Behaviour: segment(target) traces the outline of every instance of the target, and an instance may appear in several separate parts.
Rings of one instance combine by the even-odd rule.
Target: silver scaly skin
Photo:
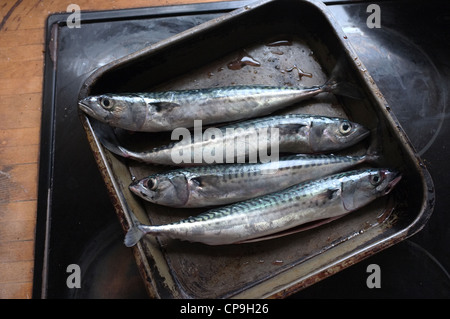
[[[309,222],[326,219],[339,217],[363,207],[377,198],[389,194],[402,177],[397,172],[387,169],[364,169],[350,171],[333,175],[320,179],[306,182],[293,186],[282,191],[266,195],[245,201],[213,209],[194,217],[190,217],[181,221],[165,225],[145,225],[138,223],[130,228],[125,238],[125,245],[129,247],[135,245],[145,234],[194,242],[199,242],[210,245],[223,245],[266,239],[275,234]]]
[[[193,135],[191,140],[183,140],[144,152],[134,152],[111,143],[104,143],[105,147],[112,152],[118,155],[147,163],[181,166],[213,164],[210,162],[206,162],[204,156],[199,164],[195,159],[194,150],[200,149],[203,154],[219,149],[223,149],[223,159],[217,163],[230,163],[227,156],[227,150],[232,150],[237,163],[242,162],[251,154],[268,154],[274,146],[276,151],[281,152],[311,154],[338,151],[351,146],[362,140],[369,135],[370,131],[363,126],[343,118],[296,114],[273,116],[244,121],[219,127],[221,134],[217,137],[203,139],[199,141],[195,140]],[[245,135],[248,139],[244,153],[238,153],[236,140],[242,139]],[[173,154],[188,154],[189,161],[180,163],[174,161]],[[278,140],[272,137],[272,131],[278,131]],[[260,138],[263,132],[267,132],[267,141]]]
[[[276,162],[257,163],[212,165],[178,169],[163,173],[154,174],[131,183],[129,187],[133,193],[147,201],[165,206],[190,208],[229,204],[278,191],[307,180],[315,179],[345,170],[367,161],[371,161],[377,157],[372,155],[356,156],[312,155],[297,154],[283,157]]]
[[[338,83],[332,78],[324,84],[305,88],[295,88],[283,86],[234,86],[186,90],[178,90],[159,92],[116,94],[105,94],[87,97],[79,101],[79,106],[82,111],[96,119],[109,125],[133,131],[152,132],[170,131],[178,127],[192,128],[195,120],[202,120],[204,125],[216,123],[221,123],[234,121],[267,115],[282,108],[324,92],[331,92],[336,94],[351,95],[352,88],[350,84],[344,82]]]

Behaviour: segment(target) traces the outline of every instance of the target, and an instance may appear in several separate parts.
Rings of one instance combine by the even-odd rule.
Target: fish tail
[[[124,157],[131,157],[132,153],[121,146],[118,138],[115,133],[114,129],[96,120],[92,120],[92,127],[101,144],[108,150],[112,153]]]
[[[379,154],[383,154],[382,145],[380,141],[381,137],[381,129],[382,129],[380,125],[378,125],[378,126],[372,129],[371,132],[371,139],[370,144],[367,149],[365,156],[367,163],[382,165],[382,156]]]
[[[101,135],[100,141],[101,143],[106,149],[115,154],[124,157],[129,157],[128,155],[128,151],[118,144],[117,139],[113,140],[115,141],[110,141],[110,139],[108,138],[103,138]]]
[[[330,92],[334,94],[352,98],[357,99],[362,99],[363,95],[359,88],[355,85],[349,82],[343,81],[339,81],[335,78],[331,78],[323,85],[322,90],[325,92]]]
[[[142,237],[146,234],[146,232],[143,228],[143,225],[138,223],[139,224],[133,225],[132,225],[125,236],[124,242],[125,246],[130,247],[131,247],[137,244]]]
[[[103,146],[108,150],[114,154],[115,154],[124,158],[128,158],[138,160],[140,160],[140,156],[136,153],[129,150],[128,150],[122,146],[113,144],[106,141],[102,141]]]
[[[121,146],[119,146],[117,147],[120,152],[121,153],[117,155],[121,155],[122,157],[129,158],[138,159],[138,155],[137,157],[136,154],[128,150]]]
[[[322,91],[326,92],[330,92],[334,94],[348,97],[356,99],[362,99],[364,96],[361,91],[359,87],[349,82],[342,79],[343,74],[345,74],[345,61],[341,58],[336,64],[333,70],[329,79],[322,87]]]
[[[380,154],[375,152],[375,154],[369,151],[364,155],[364,159],[367,163],[376,165],[380,164],[381,158]]]

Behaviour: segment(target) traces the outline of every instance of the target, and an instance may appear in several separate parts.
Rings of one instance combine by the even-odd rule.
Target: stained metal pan
[[[418,232],[430,217],[434,204],[434,189],[430,176],[380,91],[349,43],[347,38],[323,4],[312,0],[264,0],[231,12],[124,57],[98,69],[86,80],[80,91],[79,98],[101,93],[135,92],[170,89],[210,87],[236,84],[311,85],[323,83],[339,60],[345,60],[346,68],[342,74],[361,89],[364,99],[353,99],[324,94],[281,111],[278,113],[307,113],[347,117],[372,129],[372,139],[347,150],[345,154],[363,154],[371,142],[376,140],[382,154],[380,166],[399,168],[404,177],[390,197],[378,200],[365,208],[333,222],[304,232],[258,243],[212,247],[200,244],[146,237],[132,249],[150,297],[159,298],[262,298],[267,297],[282,298],[319,281]],[[200,213],[202,209],[174,209],[145,203],[131,194],[128,187],[132,179],[169,169],[163,166],[146,165],[114,156],[102,146],[102,139],[113,134],[129,147],[139,149],[142,143],[156,145],[166,138],[166,134],[152,133],[131,134],[115,130],[80,113],[80,117],[96,160],[124,231],[128,229],[134,217],[145,223],[162,224]],[[251,65],[240,64],[243,56],[250,57],[256,62]]]

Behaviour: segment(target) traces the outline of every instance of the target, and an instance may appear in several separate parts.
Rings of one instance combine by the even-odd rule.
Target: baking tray
[[[249,244],[212,247],[200,244],[146,237],[132,249],[150,297],[161,298],[217,298],[238,297],[243,298],[284,297],[325,278],[357,262],[418,232],[425,224],[432,212],[434,204],[434,189],[430,176],[378,88],[348,42],[347,38],[323,4],[316,1],[277,1],[256,2],[188,30],[103,66],[94,72],[85,82],[80,91],[79,98],[106,92],[134,92],[156,90],[207,87],[238,84],[309,85],[323,83],[338,61],[345,60],[345,80],[358,84],[365,99],[338,98],[329,93],[293,106],[279,113],[308,113],[347,117],[372,129],[383,155],[380,165],[400,169],[403,175],[402,181],[390,197],[381,199],[359,211],[319,228],[273,240]],[[164,138],[164,134],[147,133],[129,134],[112,129],[80,113],[80,117],[92,150],[124,231],[128,229],[134,217],[145,223],[163,224],[196,214],[202,210],[170,209],[142,202],[127,191],[131,180],[166,168],[142,164],[115,156],[103,147],[101,141],[104,136],[114,133],[128,146],[140,148],[138,141],[150,141],[156,144]],[[250,65],[229,69],[229,64],[240,60],[244,56],[249,56],[257,62],[257,66]],[[360,143],[345,154],[361,154],[368,148],[368,143]],[[302,76],[298,70],[310,73],[312,77]]]

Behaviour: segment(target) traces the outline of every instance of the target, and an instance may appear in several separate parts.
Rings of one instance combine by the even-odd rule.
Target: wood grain
[[[45,42],[45,26],[47,17],[51,14],[66,11],[69,4],[74,3],[80,6],[81,10],[88,11],[173,5],[190,3],[211,2],[218,0],[99,0],[94,1],[82,0],[3,0],[0,4],[0,206],[0,298],[26,299],[32,297],[32,290],[37,198],[40,136]]]

